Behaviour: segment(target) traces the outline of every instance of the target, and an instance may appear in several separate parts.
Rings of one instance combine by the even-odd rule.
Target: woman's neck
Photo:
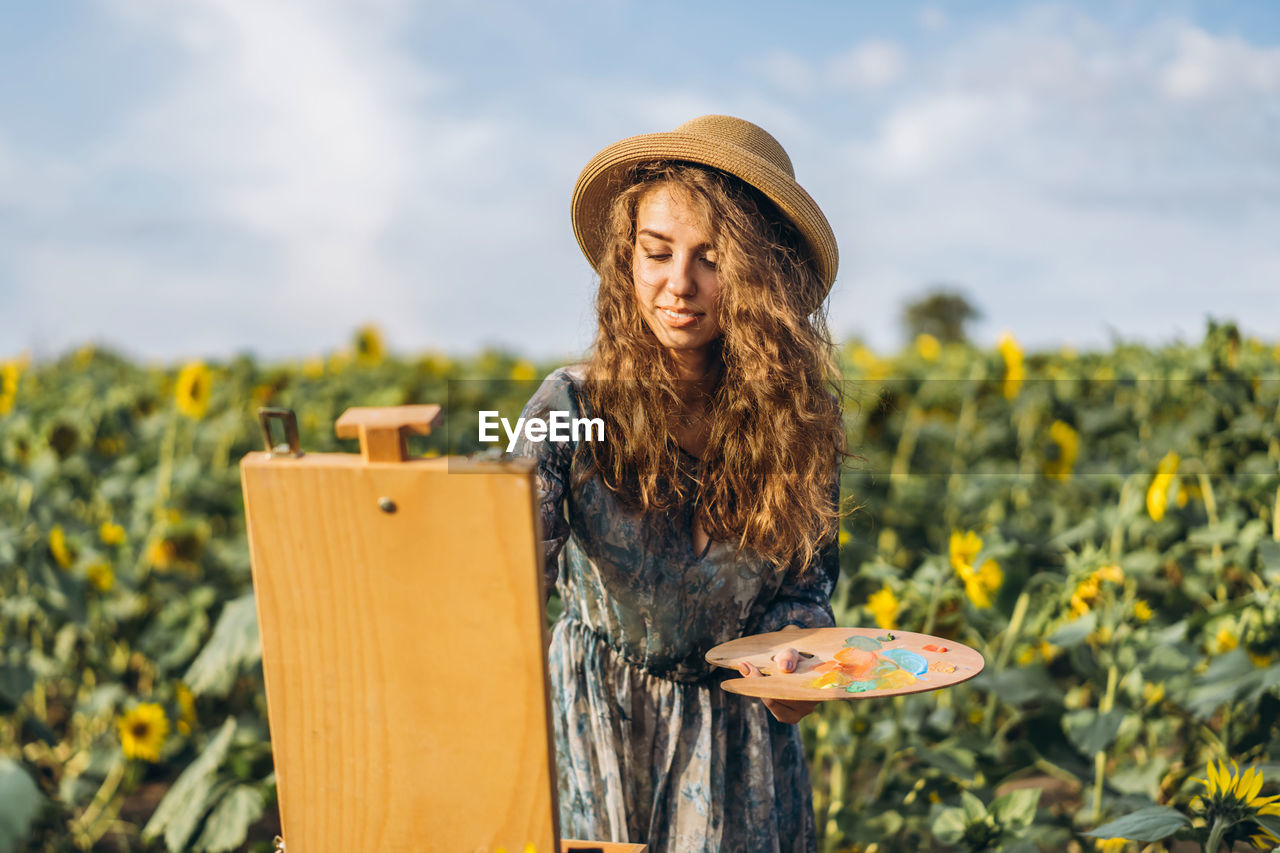
[[[707,350],[687,351],[672,350],[671,354],[678,379],[688,388],[687,400],[704,400],[709,398],[714,390],[720,375],[720,360],[713,357]]]

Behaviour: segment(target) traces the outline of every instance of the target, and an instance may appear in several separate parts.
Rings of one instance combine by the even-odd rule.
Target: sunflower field
[[[833,601],[840,625],[874,625],[950,637],[982,651],[988,666],[978,678],[949,690],[881,700],[826,703],[804,721],[822,851],[1092,851],[1274,849],[1280,839],[1280,346],[1242,337],[1231,324],[1210,324],[1202,342],[1151,347],[1116,343],[1108,352],[1025,352],[1011,335],[989,350],[922,337],[902,352],[886,355],[851,342],[841,351],[850,457],[843,481],[842,575]],[[279,827],[238,470],[239,458],[263,445],[256,412],[265,405],[294,409],[306,451],[358,451],[333,437],[332,424],[346,407],[447,402],[449,427],[410,446],[417,455],[471,450],[462,425],[480,407],[516,414],[541,377],[563,362],[532,363],[509,354],[394,356],[368,327],[346,348],[303,362],[266,364],[244,356],[221,362],[152,367],[89,347],[50,362],[0,362],[0,850],[272,851]]]

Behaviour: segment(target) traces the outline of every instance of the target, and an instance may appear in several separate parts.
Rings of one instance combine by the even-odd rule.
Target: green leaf
[[[34,782],[21,765],[7,758],[0,758],[0,853],[12,853],[27,849],[26,842],[30,826],[44,804],[45,799]]]
[[[1151,806],[1124,816],[1084,834],[1096,838],[1123,838],[1136,841],[1148,842],[1161,840],[1190,825],[1190,820],[1180,812],[1167,806]]]
[[[1048,640],[1049,644],[1063,648],[1069,648],[1083,642],[1096,626],[1096,616],[1092,611],[1061,626]]]
[[[220,800],[207,819],[202,834],[193,849],[210,853],[222,853],[236,849],[244,843],[249,827],[263,815],[264,802],[261,792],[254,786],[238,785]]]
[[[29,667],[24,664],[7,664],[0,664],[0,712],[8,713],[13,711],[21,702],[26,693],[30,691],[34,685],[34,677]]]
[[[145,840],[151,840],[163,832],[166,844],[173,853],[187,849],[187,843],[207,809],[216,773],[225,757],[236,727],[235,717],[228,717],[221,728],[201,754],[183,771],[158,805],[142,834]]]
[[[941,810],[933,821],[931,829],[934,836],[937,840],[949,845],[957,843],[963,836],[966,824],[964,813],[958,808],[952,807]]]
[[[1116,736],[1123,718],[1123,712],[1117,708],[1103,714],[1091,709],[1082,709],[1068,713],[1063,716],[1063,727],[1069,739],[1083,754],[1090,757],[1108,747]]]
[[[261,657],[261,647],[253,593],[249,593],[225,605],[210,640],[192,663],[183,679],[194,694],[225,697],[243,667],[257,662]]]
[[[1259,542],[1258,551],[1264,573],[1270,583],[1280,583],[1280,542],[1269,539],[1265,539]]]
[[[991,803],[990,811],[1002,828],[1009,830],[1015,830],[1025,828],[1033,822],[1041,792],[1041,788],[1025,788],[1012,791],[999,797]]]
[[[966,790],[961,792],[961,808],[967,823],[981,822],[986,816],[987,812],[986,807],[980,799],[969,791]]]
[[[1280,817],[1272,815],[1256,815],[1253,820],[1280,840]]]
[[[1063,694],[1042,663],[1027,666],[1009,669],[993,674],[979,683],[983,688],[995,693],[1001,701],[1011,706],[1022,706],[1033,702],[1048,703],[1060,702]],[[982,679],[987,675],[985,671],[978,678]]]

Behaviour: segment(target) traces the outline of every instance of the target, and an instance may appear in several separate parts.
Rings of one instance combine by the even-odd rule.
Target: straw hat
[[[622,189],[625,171],[637,163],[656,160],[684,161],[709,166],[736,176],[768,197],[797,229],[809,248],[821,279],[829,291],[838,268],[838,249],[832,229],[814,199],[796,182],[790,158],[774,137],[756,125],[742,119],[720,115],[707,115],[688,121],[671,132],[631,136],[605,148],[588,163],[576,182],[571,205],[571,215],[578,244],[593,267],[598,269],[605,242],[605,219],[611,202]]]

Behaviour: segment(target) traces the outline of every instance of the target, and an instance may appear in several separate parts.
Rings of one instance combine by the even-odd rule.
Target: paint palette
[[[725,691],[753,697],[807,701],[872,698],[936,690],[966,681],[981,672],[986,662],[978,651],[954,641],[918,633],[893,630],[839,627],[787,630],[738,638],[712,648],[705,657],[711,664],[735,670],[745,661],[754,664],[763,674],[758,677],[727,679],[721,685]],[[801,655],[795,671],[785,674],[778,669],[774,659],[787,648],[795,648]]]

